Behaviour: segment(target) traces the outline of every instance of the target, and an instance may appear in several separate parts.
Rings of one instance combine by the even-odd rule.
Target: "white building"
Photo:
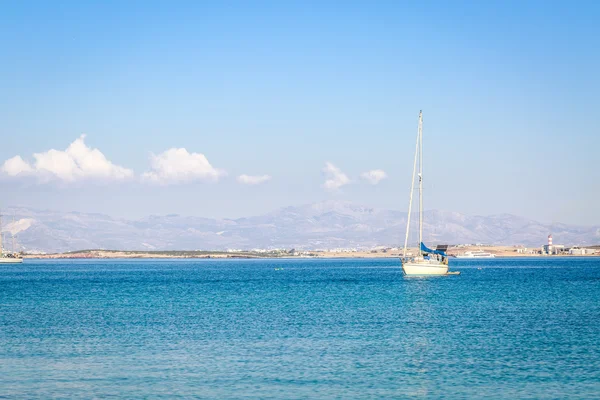
[[[574,247],[569,250],[569,254],[574,255],[592,255],[596,253],[596,250],[594,249],[584,248]]]

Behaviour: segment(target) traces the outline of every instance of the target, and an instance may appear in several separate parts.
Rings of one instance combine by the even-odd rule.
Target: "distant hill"
[[[148,250],[210,250],[268,248],[322,249],[335,248],[366,248],[379,245],[397,246],[403,243],[407,213],[367,207],[340,201],[326,201],[320,203],[284,208],[264,215],[235,219],[216,219],[175,215],[153,216],[135,220],[119,219],[100,214],[33,210],[28,208],[10,208],[3,211],[8,215],[16,214],[15,224],[4,219],[4,231],[17,233],[19,244],[27,251],[60,252],[85,249]],[[578,245],[592,245],[600,243],[600,226],[588,227],[560,224],[544,224],[525,218],[507,214],[487,216],[468,216],[460,213],[432,210],[425,213],[425,241],[429,244],[446,243],[450,244],[469,243],[539,246],[545,243],[548,232],[553,234],[555,244]],[[10,242],[4,246],[10,248]]]

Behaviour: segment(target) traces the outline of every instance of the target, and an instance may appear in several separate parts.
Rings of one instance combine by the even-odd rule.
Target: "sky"
[[[0,205],[101,213],[130,218],[169,213],[210,217],[236,217],[262,214],[282,207],[335,199],[381,208],[407,210],[419,109],[424,114],[424,207],[478,215],[510,213],[542,221],[591,225],[600,223],[600,74],[600,2],[530,1],[523,2],[425,1],[272,2],[196,1],[3,2],[0,6]]]

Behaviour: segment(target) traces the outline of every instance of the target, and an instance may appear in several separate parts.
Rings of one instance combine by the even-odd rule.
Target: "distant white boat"
[[[452,273],[448,273],[448,257],[445,252],[448,246],[438,246],[437,250],[432,250],[426,247],[422,240],[423,234],[423,180],[422,133],[422,112],[419,112],[419,118],[417,140],[415,154],[412,179],[405,240],[403,252],[403,256],[401,260],[404,274],[408,276],[426,276],[439,275],[458,274],[458,272]],[[419,170],[418,174],[419,184],[419,251],[417,256],[413,257],[407,256],[407,250],[410,228],[410,224],[415,178],[417,167],[417,159],[419,162]]]
[[[12,251],[7,253],[4,249],[3,244],[2,221],[2,216],[0,213],[0,264],[9,263],[22,263],[23,259],[20,254],[15,251],[15,238],[13,233],[12,235]],[[14,223],[14,216],[13,221]]]
[[[495,255],[491,253],[483,251],[468,251],[464,253],[455,257],[459,258],[495,258]]]
[[[9,263],[21,263],[24,261],[23,260],[20,256],[16,256],[11,253],[4,253],[0,255],[0,264]]]

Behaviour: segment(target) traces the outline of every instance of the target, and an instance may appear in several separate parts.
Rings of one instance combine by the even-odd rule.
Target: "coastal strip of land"
[[[40,259],[104,259],[108,258],[129,259],[143,259],[152,258],[177,259],[198,258],[202,259],[267,258],[398,258],[402,256],[402,250],[397,248],[379,248],[370,250],[275,250],[249,251],[135,251],[95,249],[49,254],[24,254],[23,258]],[[536,257],[549,256],[540,253],[535,249],[528,250],[522,246],[462,246],[458,247],[452,247],[447,251],[451,257],[474,251],[481,251],[492,254],[496,257]],[[580,256],[600,256],[600,248],[587,254],[569,254],[553,255],[549,257],[563,256],[567,257]],[[411,248],[406,252],[409,256],[418,253],[417,248]]]

